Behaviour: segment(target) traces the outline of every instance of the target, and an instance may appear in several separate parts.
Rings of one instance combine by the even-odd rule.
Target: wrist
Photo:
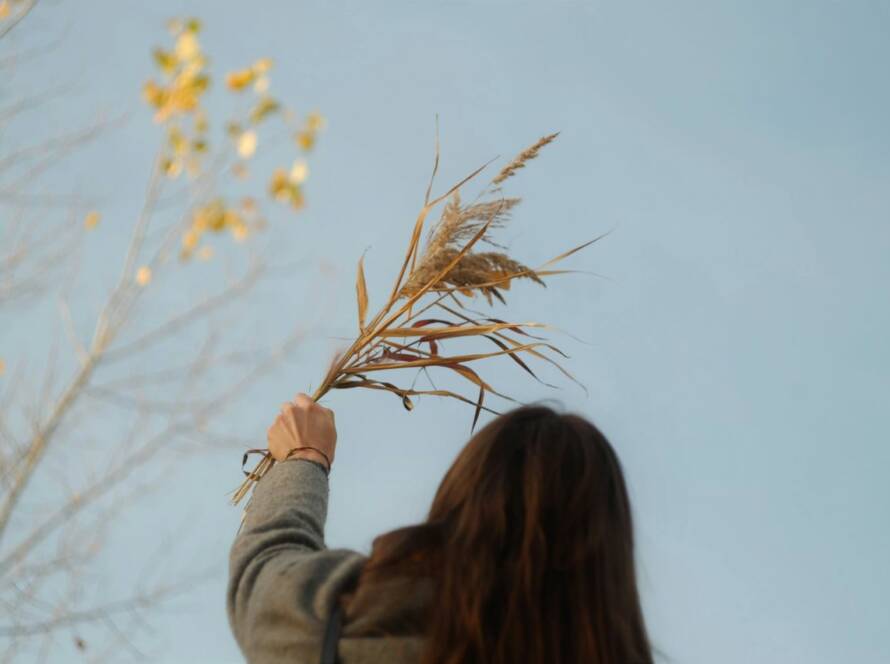
[[[326,472],[330,472],[330,466],[327,457],[319,451],[312,449],[299,449],[295,450],[292,450],[285,456],[284,461],[296,459],[301,459],[311,461],[321,466]]]

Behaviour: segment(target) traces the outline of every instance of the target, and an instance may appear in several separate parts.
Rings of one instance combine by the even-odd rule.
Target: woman
[[[441,482],[426,522],[377,537],[369,558],[352,551],[326,549],[323,536],[328,494],[328,472],[334,459],[336,432],[333,413],[302,393],[284,407],[268,432],[269,450],[278,462],[257,486],[232,551],[228,604],[229,618],[239,646],[251,663],[314,662],[417,664],[639,664],[653,663],[636,588],[631,510],[619,462],[606,438],[587,420],[539,406],[525,406],[496,418],[471,438]]]

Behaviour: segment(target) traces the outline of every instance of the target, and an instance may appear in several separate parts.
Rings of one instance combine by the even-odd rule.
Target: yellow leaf
[[[235,227],[243,225],[243,221],[240,215],[236,210],[232,209],[226,209],[223,215],[223,221],[224,227]]]
[[[5,373],[6,365],[5,361],[1,357],[0,360],[0,375],[2,375]],[[1,16],[0,16],[1,19],[3,17]]]
[[[177,113],[182,112],[187,112],[194,109],[197,105],[197,98],[192,91],[180,87],[164,90],[163,89],[158,110],[155,116],[155,121],[159,123],[164,122]]]
[[[282,168],[277,168],[274,173],[269,185],[269,193],[275,200],[283,202],[289,202],[294,209],[299,209],[304,205],[304,201],[302,191],[299,185],[291,181],[288,173]]]
[[[269,188],[269,193],[277,200],[282,200],[287,198],[286,190],[289,183],[286,172],[281,168],[277,168],[273,173]]]
[[[164,73],[169,74],[174,71],[178,63],[178,61],[175,55],[162,49],[158,48],[153,51],[153,56],[156,64]]]
[[[165,103],[166,95],[165,91],[157,85],[154,81],[150,80],[144,84],[142,92],[143,94],[143,99],[150,105],[156,108],[160,107]]]
[[[0,20],[6,19],[11,13],[11,8],[10,4],[8,0],[2,0],[0,3]]]
[[[241,224],[234,227],[232,231],[233,235],[237,241],[241,242],[247,237],[248,233],[248,228],[245,224]]]
[[[171,178],[176,178],[181,172],[182,168],[182,164],[180,160],[167,157],[161,161],[161,169],[164,174]]]
[[[185,27],[185,29],[195,33],[200,32],[202,25],[199,19],[193,17],[187,20]]]
[[[315,143],[315,137],[314,133],[307,131],[299,131],[296,136],[296,140],[298,144],[304,151],[308,151],[312,149]]]
[[[259,94],[264,94],[268,91],[270,83],[268,77],[264,76],[260,76],[254,84],[254,91]]]
[[[101,218],[100,212],[95,211],[91,211],[85,216],[84,223],[84,227],[88,230],[94,229],[99,222]]]
[[[176,43],[175,50],[176,56],[181,60],[187,61],[195,57],[199,52],[199,47],[197,38],[194,32],[186,31],[179,35]]]
[[[200,236],[200,231],[195,229],[191,229],[183,235],[182,242],[183,248],[190,252],[195,248],[199,240]]]
[[[271,58],[262,58],[254,63],[253,67],[253,71],[259,74],[263,74],[267,72],[271,69],[273,64]]]
[[[256,150],[257,144],[257,135],[254,131],[250,130],[245,132],[238,138],[237,151],[240,157],[247,159],[253,156]]]
[[[188,75],[182,85],[190,94],[196,98],[208,89],[210,82],[210,78],[205,74],[197,74],[197,72],[193,72]]]
[[[257,104],[250,114],[250,121],[256,124],[260,122],[266,118],[269,115],[279,110],[280,105],[277,101],[270,97],[264,95]]]
[[[229,88],[234,91],[242,91],[255,80],[255,75],[253,71],[249,69],[228,73],[226,81]]]
[[[324,117],[319,112],[310,112],[306,119],[306,129],[312,132],[318,131],[324,128],[326,121]]]
[[[289,177],[292,182],[296,184],[302,184],[307,179],[309,172],[308,164],[303,160],[296,160],[293,165]]]
[[[199,159],[193,155],[189,155],[186,160],[185,164],[187,173],[191,178],[197,177],[201,170],[201,165]]]
[[[227,224],[225,205],[221,199],[215,199],[198,210],[192,223],[194,228],[199,231],[210,230],[218,232],[224,230]]]
[[[207,131],[209,122],[206,113],[201,111],[196,114],[194,121],[194,127],[196,132],[203,133]]]
[[[184,135],[179,128],[174,126],[169,128],[168,135],[168,142],[173,153],[177,155],[183,154],[187,149],[188,145]]]
[[[136,282],[141,286],[145,286],[151,281],[152,277],[152,273],[151,269],[147,266],[141,266],[138,270],[136,274]]]

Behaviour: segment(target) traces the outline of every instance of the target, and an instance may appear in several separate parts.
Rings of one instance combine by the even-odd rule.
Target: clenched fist
[[[267,432],[269,450],[275,461],[283,461],[288,458],[303,458],[319,462],[326,467],[333,463],[337,436],[333,411],[318,404],[307,394],[299,393],[293,401],[282,404],[280,412]],[[324,454],[308,449],[295,452],[288,457],[292,449],[311,446]]]

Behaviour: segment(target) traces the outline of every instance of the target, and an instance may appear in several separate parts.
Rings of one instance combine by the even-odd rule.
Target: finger
[[[285,408],[279,416],[280,423],[286,430],[296,430],[297,425],[296,422],[296,413],[294,408],[291,404],[289,407]]]
[[[299,406],[309,406],[315,403],[313,399],[307,394],[300,392],[302,393],[298,393],[294,399],[294,403]]]

